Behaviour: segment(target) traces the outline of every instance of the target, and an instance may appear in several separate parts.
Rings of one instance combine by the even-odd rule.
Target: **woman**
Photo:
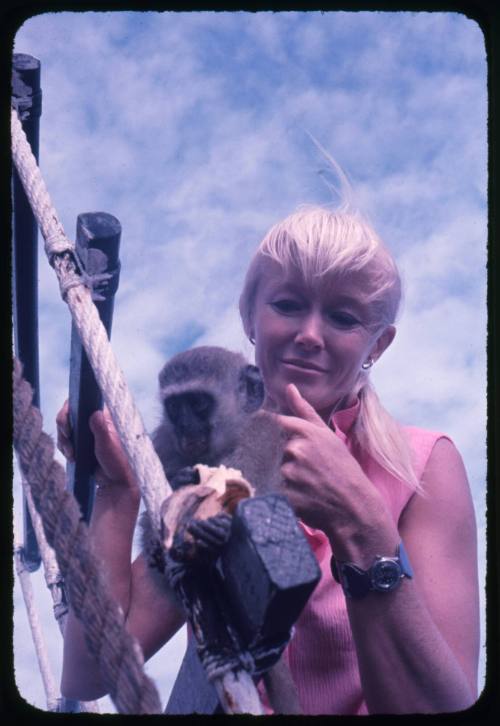
[[[322,579],[296,625],[295,634],[286,652],[304,714],[446,712],[464,709],[475,701],[479,642],[477,562],[475,520],[467,478],[461,459],[451,440],[441,434],[398,425],[381,406],[369,382],[369,372],[393,340],[400,295],[400,280],[394,261],[371,227],[356,214],[306,207],[272,228],[261,244],[249,268],[239,305],[245,331],[255,346],[256,363],[261,369],[267,391],[266,407],[274,412],[289,437],[282,463],[284,488],[301,522],[322,570]],[[139,494],[109,418],[96,412],[91,423],[96,439],[96,453],[107,484],[97,496],[90,528],[108,569],[110,583],[127,617],[127,627],[138,638],[147,659],[179,628],[184,618],[166,593],[155,588],[142,556],[130,565],[132,536],[139,505]],[[91,657],[87,654],[76,619],[69,620],[61,689],[66,696],[88,700],[104,694]],[[67,416],[64,409],[58,417],[60,446],[68,452]]]

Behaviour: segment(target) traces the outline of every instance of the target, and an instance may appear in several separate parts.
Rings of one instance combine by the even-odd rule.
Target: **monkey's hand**
[[[204,519],[192,518],[176,534],[169,554],[175,561],[187,561],[196,565],[214,561],[218,557],[223,546],[229,539],[232,517],[224,512],[222,512],[214,516]],[[194,541],[187,544],[184,530],[190,534]]]
[[[218,555],[224,544],[228,541],[230,534],[232,517],[224,512],[204,520],[193,519],[188,525],[187,529],[194,538],[197,546],[201,554]]]
[[[191,466],[186,466],[178,471],[175,475],[169,479],[171,486],[174,491],[184,486],[199,484],[201,480],[199,470]]]

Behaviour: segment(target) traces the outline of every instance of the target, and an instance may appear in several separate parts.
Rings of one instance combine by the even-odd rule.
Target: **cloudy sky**
[[[405,300],[396,341],[372,374],[380,395],[390,412],[403,422],[448,432],[461,450],[469,474],[478,521],[481,585],[484,577],[485,498],[486,158],[486,61],[482,33],[474,21],[454,13],[296,12],[276,13],[65,12],[31,17],[17,33],[14,51],[34,55],[42,63],[41,169],[67,234],[73,238],[78,213],[104,210],[118,217],[123,227],[121,248],[122,274],[115,304],[112,343],[148,427],[153,428],[159,416],[155,377],[165,359],[181,348],[204,343],[220,344],[253,355],[240,329],[236,302],[250,254],[269,227],[302,203],[330,203],[325,162],[309,137],[313,135],[338,161],[351,179],[357,201],[396,255],[405,281]],[[67,395],[70,330],[69,313],[59,297],[55,274],[41,255],[39,265],[41,399],[46,431],[55,434],[55,413]],[[24,699],[40,708],[47,707],[18,587],[15,591],[15,660],[17,684]],[[146,665],[165,702],[184,649],[183,631]],[[56,680],[61,669],[61,641],[41,572],[33,580]],[[100,710],[114,710],[109,699],[103,699]],[[482,652],[480,684],[485,670]]]

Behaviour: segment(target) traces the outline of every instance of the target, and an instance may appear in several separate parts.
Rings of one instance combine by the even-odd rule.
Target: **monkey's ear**
[[[262,405],[264,400],[264,387],[261,375],[259,369],[255,366],[250,364],[243,367],[240,373],[239,385],[239,389],[243,397],[243,410],[248,413],[252,413],[259,409]]]

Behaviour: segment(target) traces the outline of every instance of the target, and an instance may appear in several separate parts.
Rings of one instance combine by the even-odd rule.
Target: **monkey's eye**
[[[213,406],[213,400],[211,396],[205,393],[200,392],[198,393],[193,393],[190,399],[190,405],[194,413],[200,417],[205,418],[209,416],[212,410]]]
[[[166,399],[164,404],[167,414],[172,421],[174,421],[178,418],[180,410],[180,404],[176,399],[171,397],[171,398]]]

